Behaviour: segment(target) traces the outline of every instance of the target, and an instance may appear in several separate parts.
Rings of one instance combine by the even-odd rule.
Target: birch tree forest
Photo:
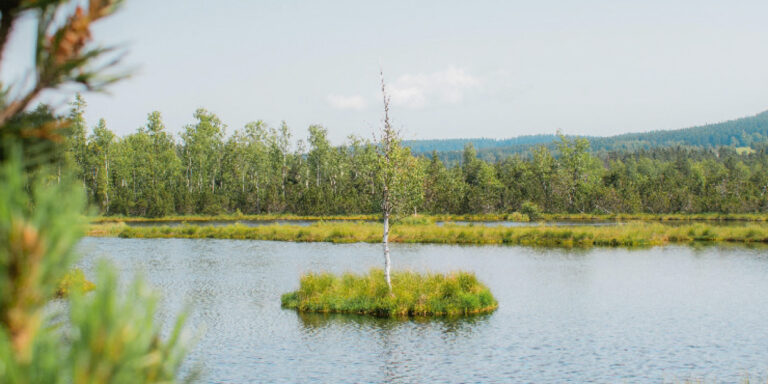
[[[70,133],[59,159],[60,164],[75,168],[91,203],[100,214],[156,217],[181,214],[260,213],[292,213],[306,215],[381,213],[383,169],[378,159],[378,145],[369,138],[351,137],[339,146],[328,141],[328,129],[319,125],[308,126],[308,140],[293,140],[294,133],[285,121],[275,127],[259,120],[231,129],[212,112],[200,108],[192,114],[193,122],[173,131],[164,125],[161,112],[148,112],[146,123],[131,134],[119,136],[111,132],[108,121],[85,122],[86,101],[78,95],[66,117],[71,123]],[[439,153],[413,155],[405,144],[402,155],[408,159],[408,175],[401,198],[402,213],[505,213],[517,211],[563,213],[687,213],[710,212],[735,213],[768,211],[768,154],[764,146],[745,152],[731,146],[710,147],[690,146],[655,147],[648,149],[592,152],[589,140],[560,136],[554,142],[494,161],[481,160],[470,143],[465,147],[458,162],[444,163]],[[56,117],[48,107],[42,104],[27,114],[43,119]]]

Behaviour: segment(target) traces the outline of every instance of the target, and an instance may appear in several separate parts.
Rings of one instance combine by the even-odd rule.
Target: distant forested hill
[[[551,142],[558,137],[555,135],[543,135],[529,135],[506,139],[479,138],[465,139],[443,139],[417,140],[403,141],[404,145],[410,147],[413,153],[428,153],[434,151],[442,152],[457,151],[462,151],[466,144],[471,142],[476,149],[505,148],[542,144]]]
[[[719,123],[674,130],[624,134],[606,137],[588,137],[593,152],[632,151],[662,147],[680,146],[706,148],[712,148],[722,146],[745,147],[753,147],[764,145],[768,136],[768,110],[755,115]],[[556,135],[532,135],[500,140],[487,138],[471,139],[420,140],[405,141],[404,145],[410,147],[414,154],[428,154],[433,151],[437,151],[442,160],[448,163],[454,163],[460,160],[464,146],[471,142],[477,150],[479,157],[490,162],[503,159],[510,155],[525,153],[535,146],[544,145],[551,149],[555,148]],[[573,139],[578,136],[568,136]]]

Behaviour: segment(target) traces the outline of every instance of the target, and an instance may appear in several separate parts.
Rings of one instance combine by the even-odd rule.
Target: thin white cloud
[[[456,104],[462,101],[467,91],[480,85],[480,79],[467,73],[462,68],[450,67],[444,70],[426,74],[408,74],[400,76],[389,86],[389,90],[393,104],[416,109],[432,104]]]
[[[361,110],[367,108],[367,102],[362,96],[358,95],[347,96],[341,95],[331,94],[327,96],[327,101],[332,108],[343,110]]]

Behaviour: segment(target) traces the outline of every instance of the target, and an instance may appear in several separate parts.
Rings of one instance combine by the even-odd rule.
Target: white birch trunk
[[[108,157],[106,157],[105,160],[105,176],[106,180],[105,185],[105,212],[108,213],[109,211],[109,187],[110,183],[109,176],[109,166]]]
[[[385,212],[384,214],[383,227],[383,243],[384,253],[385,273],[385,277],[390,293],[392,290],[390,274],[391,266],[390,252],[388,244],[389,228],[389,214]]]

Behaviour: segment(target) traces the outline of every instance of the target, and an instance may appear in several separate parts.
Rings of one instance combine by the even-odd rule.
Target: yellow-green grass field
[[[667,214],[631,213],[610,214],[570,213],[559,214],[543,213],[535,220],[543,222],[564,221],[636,221],[683,222],[687,221],[700,222],[768,222],[768,213],[745,213],[739,214],[717,213],[677,213]],[[221,215],[185,215],[150,218],[144,217],[114,216],[104,216],[94,217],[89,220],[94,224],[117,223],[121,222],[136,223],[191,222],[222,221],[373,221],[380,220],[380,215],[374,214],[332,215],[321,215],[315,216],[288,214],[261,214],[255,215],[233,214],[223,214]],[[422,214],[395,218],[395,221],[406,223],[421,224],[456,221],[481,222],[498,221],[527,222],[532,220],[527,215],[517,212],[500,214]]]
[[[631,247],[704,242],[725,243],[768,243],[768,225],[752,224],[737,226],[712,225],[705,223],[695,223],[679,225],[667,225],[656,222],[632,222],[608,226],[562,226],[490,227],[479,225],[467,225],[447,224],[440,226],[433,224],[401,224],[392,226],[389,240],[394,243],[481,244],[497,244],[568,247],[619,246]],[[278,224],[251,227],[239,224],[219,226],[182,225],[173,227],[167,226],[148,226],[132,227],[122,223],[92,224],[88,236],[117,236],[125,238],[204,238],[347,243],[363,242],[370,243],[382,242],[382,224],[370,222],[319,222],[305,226]]]

